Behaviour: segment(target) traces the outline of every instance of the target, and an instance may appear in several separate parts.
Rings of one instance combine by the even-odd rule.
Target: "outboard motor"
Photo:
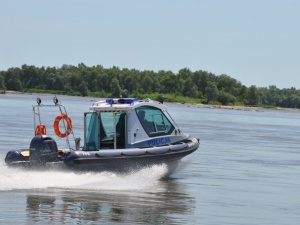
[[[54,162],[58,161],[58,150],[56,142],[51,138],[47,136],[43,135],[38,135],[40,136],[36,136],[31,140],[30,147],[30,154],[29,159],[30,163],[42,165],[46,163],[47,162]]]

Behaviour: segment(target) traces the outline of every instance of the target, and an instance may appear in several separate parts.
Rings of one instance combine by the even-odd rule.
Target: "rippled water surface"
[[[300,185],[300,111],[279,111],[271,110],[249,111],[214,109],[176,104],[168,104],[170,113],[183,131],[201,139],[200,149],[183,160],[179,169],[167,180],[160,180],[165,172],[164,164],[123,175],[108,173],[89,173],[83,174],[61,171],[31,171],[7,168],[4,162],[6,152],[13,149],[28,148],[33,134],[33,116],[32,105],[35,105],[37,95],[0,94],[0,224],[209,224],[213,225],[228,224],[260,224],[297,225],[300,220],[300,199],[299,195]],[[83,138],[83,112],[87,111],[94,99],[86,98],[59,96],[60,100],[66,107],[73,121],[75,135]],[[43,112],[42,120],[51,124],[57,114],[50,112]],[[40,96],[45,104],[52,104],[52,95]],[[51,127],[47,127],[47,131],[50,136],[54,135]],[[63,141],[58,145],[64,145]]]

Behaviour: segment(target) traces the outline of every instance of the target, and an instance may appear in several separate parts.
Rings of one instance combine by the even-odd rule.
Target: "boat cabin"
[[[153,101],[149,99],[141,100],[134,98],[123,98],[121,99],[108,99],[94,103],[90,108],[90,111],[84,114],[84,145],[83,150],[92,151],[102,149],[122,149],[127,148],[157,146],[168,144],[176,135],[180,134],[180,131],[171,117],[166,110],[166,106],[159,102]]]

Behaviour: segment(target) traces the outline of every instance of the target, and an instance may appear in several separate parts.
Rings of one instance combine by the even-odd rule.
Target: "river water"
[[[40,96],[44,104],[52,104],[53,96],[45,95],[0,94],[0,166],[0,224],[144,224],[169,224],[244,225],[249,224],[295,225],[300,223],[300,112],[284,110],[256,110],[250,111],[216,109],[178,104],[169,104],[169,112],[183,131],[201,139],[200,148],[191,155],[183,159],[179,169],[167,180],[160,179],[165,172],[164,166],[160,165],[123,175],[108,173],[88,173],[82,174],[60,171],[29,171],[18,169],[7,168],[4,162],[6,152],[13,149],[28,148],[33,134],[33,112],[31,106],[36,104],[36,98]],[[75,135],[83,138],[83,114],[92,103],[93,98],[58,96],[59,100],[65,105],[73,121]],[[53,121],[56,115],[44,112],[44,121]],[[52,132],[48,126],[48,134]]]

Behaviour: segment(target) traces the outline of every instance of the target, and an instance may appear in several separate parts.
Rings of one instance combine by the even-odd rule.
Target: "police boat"
[[[136,98],[113,98],[95,102],[89,107],[89,111],[84,113],[84,139],[82,147],[80,144],[80,138],[75,138],[72,120],[68,115],[64,106],[54,97],[53,101],[55,105],[43,105],[40,98],[37,99],[37,105],[33,106],[34,118],[34,136],[31,141],[28,149],[22,149],[9,151],[5,157],[5,161],[8,166],[15,167],[25,167],[33,169],[50,168],[63,168],[80,171],[96,171],[129,172],[146,167],[163,164],[167,166],[169,176],[178,166],[182,158],[192,153],[198,149],[200,143],[199,139],[183,133],[171,117],[167,111],[167,106],[161,102],[154,101],[149,99],[139,100]],[[41,120],[40,109],[46,107],[54,107],[58,108],[59,113],[54,120],[53,127],[56,138],[65,139],[67,146],[64,150],[57,147],[57,142],[51,137],[47,135],[47,129]],[[72,138],[74,143],[71,145]]]

